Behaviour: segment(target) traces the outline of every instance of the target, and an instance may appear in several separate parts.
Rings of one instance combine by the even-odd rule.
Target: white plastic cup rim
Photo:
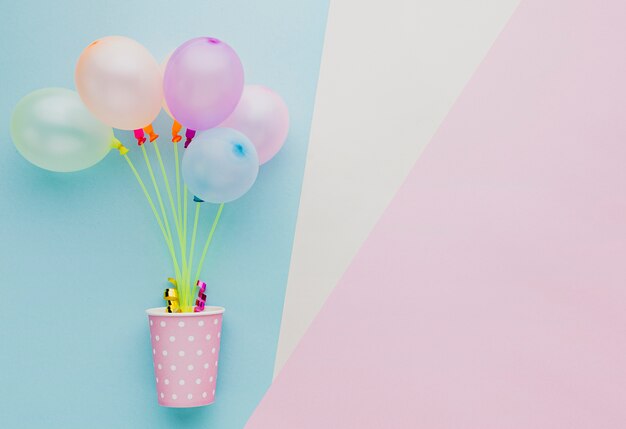
[[[146,312],[149,316],[181,317],[195,317],[221,314],[225,312],[225,308],[217,306],[206,306],[202,312],[195,312],[173,313],[169,313],[166,311],[166,307],[160,307],[147,309]]]

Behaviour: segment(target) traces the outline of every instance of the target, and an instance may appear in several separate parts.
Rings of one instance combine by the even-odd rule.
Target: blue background
[[[216,1],[49,1],[15,0],[1,2],[0,51],[1,88],[0,109],[0,286],[2,294],[0,364],[0,426],[4,428],[173,428],[242,428],[271,381],[300,192],[328,4],[326,0]],[[145,308],[163,305],[160,297],[172,268],[159,230],[126,163],[114,151],[92,170],[62,175],[39,170],[20,157],[12,145],[8,129],[12,107],[28,92],[43,87],[73,87],[74,64],[82,49],[99,36],[124,34],[144,44],[160,61],[179,44],[192,37],[208,35],[223,39],[237,50],[244,64],[247,83],[262,83],[282,94],[289,106],[292,122],[288,142],[275,159],[263,166],[254,189],[238,201],[226,206],[204,269],[210,304],[226,306],[216,404],[194,409],[170,409],[157,406]],[[163,112],[154,127],[163,137],[159,144],[169,166],[173,165],[168,119]],[[217,207],[204,205],[198,242],[202,244]],[[141,168],[141,157],[129,132],[115,132],[131,149],[131,156]]]

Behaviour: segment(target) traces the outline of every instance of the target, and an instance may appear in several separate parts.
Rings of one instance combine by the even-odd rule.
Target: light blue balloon
[[[198,133],[184,153],[182,164],[183,179],[191,192],[202,200],[214,203],[223,203],[232,201],[244,195],[253,185],[258,174],[259,166],[259,160],[255,147],[244,134],[229,128],[216,128]]]

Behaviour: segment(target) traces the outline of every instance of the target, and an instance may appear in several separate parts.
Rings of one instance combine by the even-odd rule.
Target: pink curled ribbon
[[[198,289],[199,287],[198,293],[198,297],[196,300],[196,304],[194,308],[194,312],[201,312],[204,310],[206,301],[206,283],[198,279],[197,283]]]

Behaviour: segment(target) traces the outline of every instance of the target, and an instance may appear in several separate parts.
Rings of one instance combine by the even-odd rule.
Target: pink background
[[[540,428],[620,428],[626,425],[626,63],[626,4],[621,0],[599,1],[527,0],[522,3],[361,251],[249,422],[247,428]]]

